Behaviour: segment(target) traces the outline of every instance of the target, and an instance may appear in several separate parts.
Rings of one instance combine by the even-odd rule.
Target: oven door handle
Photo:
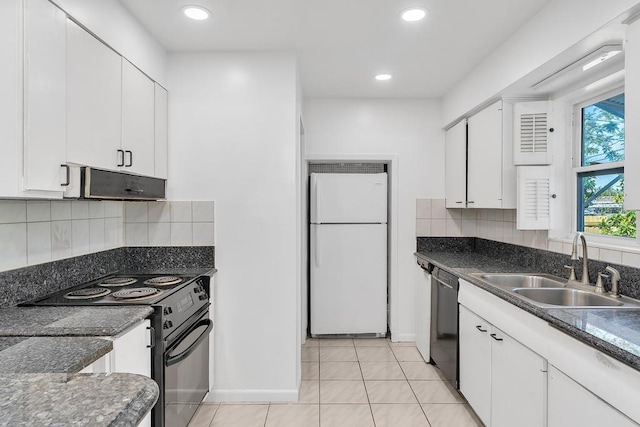
[[[207,325],[206,329],[187,349],[180,353],[174,356],[167,356],[165,363],[166,367],[176,364],[188,357],[206,337],[207,337],[213,326],[213,322],[209,319],[202,319],[194,325],[192,331],[202,326]],[[178,346],[188,338],[192,333],[187,333],[186,335],[172,346],[172,350]]]

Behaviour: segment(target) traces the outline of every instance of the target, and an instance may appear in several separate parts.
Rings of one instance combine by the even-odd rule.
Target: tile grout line
[[[428,418],[425,411],[416,394],[399,360],[392,347],[392,352],[403,374],[403,375],[413,394],[416,399],[417,404],[419,405],[420,409],[424,416],[426,420],[429,427],[431,427],[431,423]]]
[[[365,389],[365,393],[367,397],[368,404],[370,412],[371,418],[373,422],[373,426],[376,427],[376,421],[373,412],[368,390],[366,386],[366,383],[364,377],[363,371],[361,366],[360,359],[357,349],[357,348],[354,341],[354,345],[358,364],[362,378],[363,386]]]

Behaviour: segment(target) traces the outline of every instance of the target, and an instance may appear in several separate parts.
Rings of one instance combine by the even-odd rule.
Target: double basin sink
[[[640,308],[640,302],[626,297],[618,298],[595,293],[591,291],[576,288],[588,286],[568,281],[556,276],[545,274],[524,274],[520,273],[508,274],[495,274],[473,273],[472,275],[484,282],[508,292],[539,307],[583,307],[620,308]]]

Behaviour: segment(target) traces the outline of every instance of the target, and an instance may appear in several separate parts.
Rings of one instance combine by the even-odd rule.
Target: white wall
[[[147,32],[118,0],[54,0],[53,2],[74,18],[89,29],[123,56],[159,83],[166,86],[167,76],[166,72],[167,62],[167,54],[163,47]]]
[[[508,87],[573,46],[639,2],[635,0],[620,0],[605,2],[594,0],[552,0],[541,11],[490,55],[477,67],[452,89],[447,94],[443,99],[443,125],[449,124],[499,94]]]
[[[295,399],[297,395],[300,344],[298,263],[300,243],[297,235],[298,207],[298,118],[296,112],[296,84],[297,72],[295,56],[285,53],[211,53],[207,54],[172,54],[169,58],[169,164],[168,195],[171,200],[216,200],[216,286],[214,298],[215,322],[215,386],[211,398],[223,400],[266,400]]]
[[[391,294],[391,298],[397,302],[397,313],[392,313],[391,333],[395,340],[413,340],[415,332],[414,306],[415,284],[415,260],[414,255],[416,243],[415,223],[416,213],[416,198],[444,198],[444,132],[441,128],[441,112],[439,102],[434,100],[362,100],[340,99],[306,99],[304,108],[305,126],[305,137],[308,149],[308,155],[317,157],[339,155],[358,156],[397,154],[397,172],[398,182],[391,184],[399,189],[397,211],[398,240],[397,253],[398,264],[397,279],[397,295]]]

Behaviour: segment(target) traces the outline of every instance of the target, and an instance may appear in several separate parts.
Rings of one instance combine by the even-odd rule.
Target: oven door
[[[209,389],[209,335],[213,325],[208,310],[189,328],[174,341],[168,344],[164,357],[165,421],[164,425],[174,427],[186,426]]]

